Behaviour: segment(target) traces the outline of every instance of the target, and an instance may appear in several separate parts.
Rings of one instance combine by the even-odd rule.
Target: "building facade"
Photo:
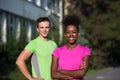
[[[21,39],[26,39],[24,40],[29,41],[37,34],[35,28],[36,30],[35,22],[38,17],[42,17],[45,16],[50,18],[52,22],[52,26],[54,27],[55,26],[59,26],[60,12],[59,2],[61,1],[58,0],[0,0],[0,44],[4,44],[8,43],[12,41],[19,41]]]

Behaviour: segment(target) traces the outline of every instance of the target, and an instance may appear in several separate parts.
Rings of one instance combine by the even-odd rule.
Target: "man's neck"
[[[48,38],[46,37],[38,36],[43,40],[48,40]]]

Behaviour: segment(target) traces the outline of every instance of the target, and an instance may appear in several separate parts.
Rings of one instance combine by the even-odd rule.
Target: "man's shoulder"
[[[38,39],[36,38],[31,40],[28,42],[31,44],[37,43]]]
[[[56,49],[57,45],[56,42],[52,40],[49,40],[49,43],[50,45],[55,47]]]
[[[50,44],[51,43],[56,44],[56,42],[50,39],[48,40]]]

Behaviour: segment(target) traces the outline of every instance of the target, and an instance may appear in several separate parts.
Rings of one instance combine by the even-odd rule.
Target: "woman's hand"
[[[84,69],[86,67],[86,63],[83,61],[80,66],[80,69]]]

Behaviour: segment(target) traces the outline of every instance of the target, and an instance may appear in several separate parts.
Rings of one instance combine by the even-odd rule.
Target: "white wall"
[[[36,5],[29,2],[26,0],[0,0],[0,9],[4,10],[17,15],[27,18],[32,20],[36,20],[38,17],[43,16],[47,16],[48,13],[43,9],[37,6],[34,6]]]

